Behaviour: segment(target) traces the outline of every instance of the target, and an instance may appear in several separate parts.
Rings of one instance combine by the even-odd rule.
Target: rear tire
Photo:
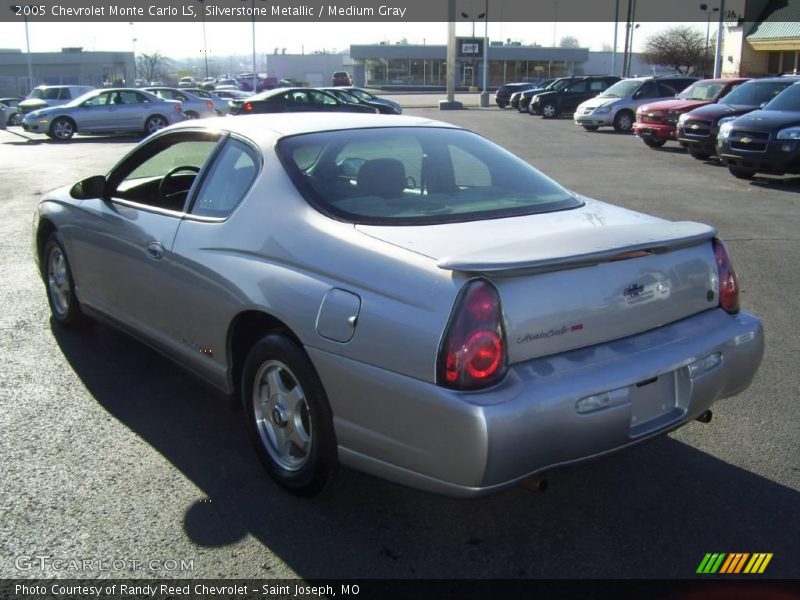
[[[184,113],[186,118],[187,119],[191,120],[198,119],[199,117],[198,113],[197,113],[193,111],[188,111]]]
[[[666,140],[650,138],[644,137],[646,138],[642,138],[644,142],[648,147],[653,148],[659,148],[665,145]]]
[[[300,496],[314,496],[330,486],[340,473],[332,413],[322,384],[311,362],[303,350],[287,337],[277,334],[268,334],[255,344],[248,355],[243,368],[241,395],[248,432],[261,462],[275,482],[291,493]]]
[[[42,271],[47,291],[48,301],[53,318],[58,325],[67,328],[77,328],[86,324],[87,320],[81,309],[74,290],[74,281],[64,247],[57,232],[53,232],[46,241],[41,257]]]
[[[613,126],[616,131],[625,132],[631,131],[635,117],[629,110],[622,110],[614,118]]]
[[[153,115],[148,118],[145,123],[143,135],[148,136],[162,129],[168,125],[167,120],[160,115]]]
[[[753,178],[755,174],[755,171],[747,169],[738,168],[738,167],[729,166],[728,169],[731,174],[738,179],[749,180]]]

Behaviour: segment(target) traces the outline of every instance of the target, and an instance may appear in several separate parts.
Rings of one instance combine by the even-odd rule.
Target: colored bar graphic
[[[773,557],[773,553],[756,553],[752,554],[748,553],[706,553],[700,564],[697,568],[696,573],[701,574],[759,574],[764,573],[767,566]]]

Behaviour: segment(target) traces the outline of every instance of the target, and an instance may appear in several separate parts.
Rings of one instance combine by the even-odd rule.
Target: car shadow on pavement
[[[69,140],[58,140],[43,136],[33,137],[28,137],[29,134],[16,134],[7,140],[3,137],[0,141],[3,145],[28,145],[45,144],[60,145],[90,143],[110,144],[125,143],[138,143],[143,138],[140,136],[123,135],[99,136],[82,136],[74,137]],[[27,138],[23,140],[23,136]]]
[[[768,178],[757,175],[750,183],[755,187],[761,187],[773,190],[791,192],[795,193],[800,192],[800,177],[776,178]]]
[[[520,487],[485,498],[460,500],[426,494],[356,473],[331,495],[313,499],[297,499],[273,484],[259,464],[245,434],[242,412],[231,410],[221,396],[144,345],[103,325],[98,324],[77,333],[52,325],[52,331],[66,359],[99,404],[164,457],[209,498],[185,506],[184,531],[196,545],[220,548],[252,535],[303,578],[461,578],[692,577],[706,552],[774,552],[768,573],[772,577],[796,577],[800,542],[793,527],[800,519],[799,493],[666,436],[601,461],[552,473],[547,493],[535,493]],[[263,565],[246,565],[247,577],[260,568],[264,577],[272,576],[266,558]],[[714,427],[695,423],[688,427]]]

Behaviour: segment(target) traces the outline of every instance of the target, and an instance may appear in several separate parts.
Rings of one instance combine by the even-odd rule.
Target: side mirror
[[[106,194],[106,178],[101,175],[96,175],[82,180],[75,184],[70,190],[71,197],[78,199],[104,198]]]

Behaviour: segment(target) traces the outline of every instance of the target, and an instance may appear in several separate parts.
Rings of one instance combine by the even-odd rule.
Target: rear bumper
[[[731,316],[717,308],[681,321],[625,339],[513,365],[502,383],[482,392],[460,393],[311,348],[307,350],[321,377],[333,410],[340,460],[346,465],[405,485],[457,497],[473,497],[499,491],[539,472],[592,459],[675,429],[697,417],[718,400],[739,393],[750,385],[762,358],[764,341],[760,320],[746,313]],[[579,415],[575,403],[584,398],[607,392],[615,405]],[[704,373],[691,373],[688,365],[711,354],[720,354],[720,364]]]
[[[638,136],[644,138],[671,140],[676,140],[676,125],[646,123],[637,121],[633,125],[633,133]]]

